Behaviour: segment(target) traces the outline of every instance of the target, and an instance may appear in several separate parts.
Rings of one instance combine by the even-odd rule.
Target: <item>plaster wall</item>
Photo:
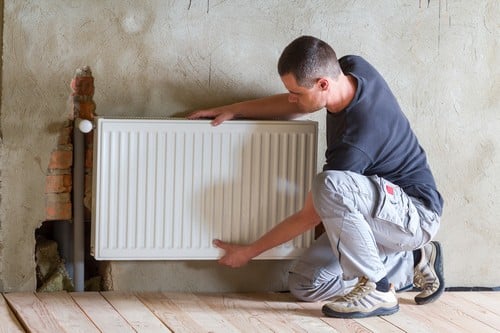
[[[0,291],[35,290],[34,232],[44,219],[45,175],[49,158],[68,111],[69,82],[76,68],[89,64],[95,76],[97,114],[112,116],[165,116],[284,91],[276,71],[276,61],[283,48],[302,33],[314,35],[331,43],[339,55],[360,53],[376,66],[392,87],[427,153],[439,187],[445,199],[445,209],[438,238],[444,245],[447,286],[500,286],[500,266],[491,264],[500,261],[500,227],[497,221],[500,211],[497,201],[500,181],[496,166],[500,164],[499,68],[500,2],[495,0],[365,1],[222,0],[202,1],[71,1],[49,0],[40,1],[4,0],[4,11],[0,127],[2,133],[0,171]],[[287,261],[271,262],[259,261],[237,270],[220,267],[214,262],[114,262],[111,266],[114,290],[278,290],[286,288]],[[323,164],[324,140],[324,111],[309,117],[320,122],[318,166]]]

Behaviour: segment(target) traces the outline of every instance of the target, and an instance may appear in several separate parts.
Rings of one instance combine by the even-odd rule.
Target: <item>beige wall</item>
[[[161,116],[283,91],[275,66],[282,48],[298,35],[311,34],[329,41],[340,55],[352,53],[363,55],[379,69],[393,88],[427,152],[440,189],[446,201],[442,228],[438,236],[444,245],[446,278],[449,286],[500,286],[500,243],[500,206],[497,202],[500,178],[496,171],[500,162],[499,79],[500,2],[495,0],[427,1],[248,1],[70,1],[52,0],[36,1],[4,0],[2,83],[0,125],[2,134],[0,170],[0,291],[35,289],[34,262],[34,231],[44,219],[44,179],[50,153],[55,146],[58,131],[68,112],[69,82],[76,68],[90,65],[95,77],[97,112],[102,115]],[[288,262],[256,262],[237,270],[226,269],[211,262],[119,262],[111,266],[115,289],[148,290],[227,290],[284,289]],[[323,113],[312,116],[324,131]],[[319,156],[323,156],[324,138],[322,134]]]

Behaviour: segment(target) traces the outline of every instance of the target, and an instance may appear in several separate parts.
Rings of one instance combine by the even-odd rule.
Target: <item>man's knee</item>
[[[288,278],[288,284],[290,292],[293,296],[302,301],[311,302],[319,301],[316,296],[315,288],[308,279],[296,273],[290,272]]]
[[[322,282],[314,281],[298,273],[290,272],[288,278],[288,284],[290,293],[299,300],[309,302],[322,301],[342,293],[343,287],[342,281],[338,277]]]

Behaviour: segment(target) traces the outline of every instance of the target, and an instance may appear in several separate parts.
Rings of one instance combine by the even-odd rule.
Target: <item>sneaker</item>
[[[414,286],[422,291],[414,297],[416,304],[425,304],[433,302],[439,298],[444,291],[445,287],[443,268],[442,252],[440,243],[436,241],[432,241],[424,246],[421,250],[422,253],[420,262],[414,267]]]
[[[383,292],[376,290],[376,283],[370,281],[366,278],[362,276],[352,291],[345,295],[337,298],[333,301],[322,306],[322,313],[329,317],[344,318],[360,318],[374,316],[390,315],[398,311],[399,307],[397,298],[392,284],[389,292]]]

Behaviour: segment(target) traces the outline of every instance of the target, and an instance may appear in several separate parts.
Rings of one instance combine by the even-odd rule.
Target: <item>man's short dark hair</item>
[[[336,79],[341,71],[336,54],[332,47],[325,42],[317,38],[310,36],[301,36],[290,43],[283,51],[278,62],[278,70],[280,77],[289,74],[293,74],[298,84],[301,86],[309,88],[313,86],[317,79],[327,76]]]

